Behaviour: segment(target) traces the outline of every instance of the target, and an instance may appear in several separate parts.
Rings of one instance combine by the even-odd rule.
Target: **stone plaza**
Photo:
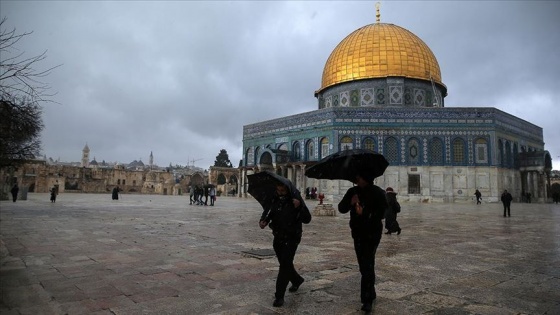
[[[310,224],[304,226],[304,235],[295,259],[295,266],[306,280],[296,293],[286,293],[286,303],[280,308],[272,307],[278,264],[272,250],[272,235],[270,229],[261,230],[257,225],[262,209],[253,198],[218,197],[215,207],[189,205],[188,196],[136,195],[125,194],[117,201],[111,200],[110,194],[60,194],[56,203],[50,203],[48,194],[33,193],[24,201],[0,201],[0,314],[20,314],[360,314],[359,273],[348,224],[348,215],[314,216]],[[403,230],[401,235],[383,235],[376,257],[377,296],[373,314],[560,314],[560,205],[516,203],[512,204],[511,217],[503,217],[501,203],[477,204],[473,201],[461,203],[403,203],[398,220]],[[308,201],[308,206],[312,211],[318,202]]]

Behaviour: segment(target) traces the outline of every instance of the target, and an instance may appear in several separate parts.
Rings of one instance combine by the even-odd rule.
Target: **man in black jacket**
[[[352,237],[361,275],[361,294],[362,310],[367,313],[371,312],[373,302],[376,298],[376,294],[374,286],[375,282],[375,253],[380,242],[383,230],[382,220],[384,216],[385,211],[388,206],[386,199],[384,190],[377,186],[373,185],[373,178],[366,175],[358,175],[354,182],[357,186],[350,188],[338,205],[338,210],[341,214],[350,212],[350,225]]]
[[[276,286],[275,299],[273,303],[273,307],[279,307],[283,305],[285,292],[289,282],[292,282],[289,292],[296,292],[305,279],[299,275],[295,269],[293,262],[297,248],[301,240],[302,234],[302,223],[307,224],[311,221],[311,215],[301,196],[300,192],[293,185],[287,186],[279,183],[276,188],[276,195],[271,201],[270,206],[266,207],[263,212],[259,224],[262,230],[269,224],[274,236],[273,243],[273,247],[280,265],[276,282]]]

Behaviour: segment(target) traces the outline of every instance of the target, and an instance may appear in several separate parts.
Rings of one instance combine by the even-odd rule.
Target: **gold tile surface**
[[[377,78],[392,76],[401,76],[411,78],[430,80],[443,85],[439,64],[430,48],[419,38],[408,30],[393,24],[381,23],[374,23],[363,27],[353,32],[338,44],[329,57],[324,68],[320,91],[325,88],[339,83],[362,79]]]

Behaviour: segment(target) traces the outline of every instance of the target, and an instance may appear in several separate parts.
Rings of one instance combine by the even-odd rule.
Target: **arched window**
[[[510,141],[506,141],[505,144],[505,156],[504,167],[511,167],[512,163],[512,156],[511,143]]]
[[[498,141],[498,165],[503,166],[504,156],[503,147],[503,143],[501,139],[499,140]]]
[[[479,164],[487,164],[488,162],[488,147],[486,139],[480,138],[475,141],[475,162]]]
[[[518,156],[519,154],[518,144],[516,143],[514,143],[513,146],[513,153],[512,166],[516,168],[519,166]]]
[[[443,143],[441,139],[437,138],[434,138],[430,140],[429,146],[429,150],[428,154],[429,158],[429,163],[432,165],[443,165]]]
[[[390,137],[385,140],[385,148],[383,152],[385,153],[385,156],[389,163],[394,164],[394,163],[398,163],[398,145],[397,141],[394,137]]]
[[[313,140],[309,140],[307,141],[306,150],[306,160],[311,160],[315,158],[315,153],[314,142]]]
[[[325,137],[321,139],[321,149],[320,153],[321,153],[320,159],[325,157],[329,155],[329,138],[327,137]]]
[[[293,147],[293,156],[295,161],[300,161],[301,159],[301,150],[300,143],[297,141],[296,140],[293,144],[292,149]]]
[[[452,144],[453,154],[452,152],[453,163],[457,165],[459,165],[464,164],[465,160],[465,144],[464,140],[460,138],[456,138],[453,142]]]
[[[375,144],[374,140],[370,138],[366,138],[363,142],[363,148],[368,150],[375,151]]]
[[[408,162],[411,164],[418,164],[420,160],[421,152],[418,140],[414,138],[413,138],[408,141],[408,150],[407,154]]]
[[[254,165],[254,153],[253,148],[248,148],[246,152],[246,165]]]
[[[351,137],[345,136],[340,141],[340,151],[345,150],[349,150],[353,149],[353,140]]]

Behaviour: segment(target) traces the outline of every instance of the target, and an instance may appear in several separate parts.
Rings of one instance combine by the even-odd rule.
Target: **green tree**
[[[221,149],[219,155],[217,156],[215,161],[214,166],[219,167],[227,167],[232,168],[232,163],[230,162],[228,154],[226,150],[225,149]]]
[[[50,102],[49,97],[53,95],[46,93],[51,87],[42,81],[55,67],[44,70],[38,70],[34,67],[46,58],[46,51],[35,57],[23,57],[24,53],[19,51],[15,46],[19,41],[32,33],[16,33],[15,29],[9,30],[5,29],[6,17],[0,21],[0,145],[0,167],[17,165],[27,159],[36,157],[40,152],[41,148],[40,133],[43,129],[41,103]]]

